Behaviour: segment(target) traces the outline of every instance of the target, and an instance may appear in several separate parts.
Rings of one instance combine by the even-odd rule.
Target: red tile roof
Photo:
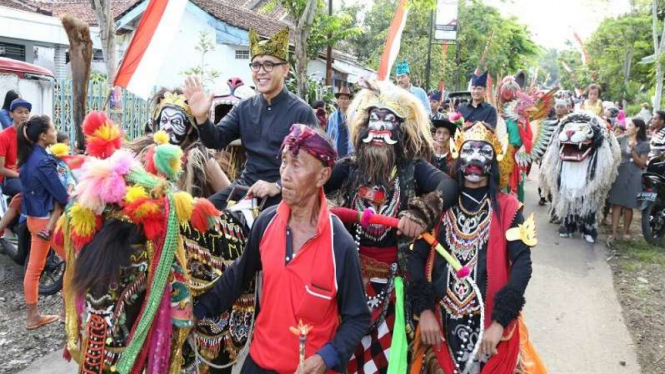
[[[57,17],[65,14],[69,14],[74,16],[93,26],[97,26],[97,20],[91,5],[90,0],[58,0],[46,1],[24,0],[0,0],[0,6],[32,12],[45,14]],[[111,0],[111,10],[114,17],[115,17],[142,0]]]
[[[6,7],[19,10],[38,13],[49,14],[50,16],[50,4],[40,4],[34,3],[29,0],[0,0],[0,6]]]
[[[95,14],[92,8],[90,0],[54,0],[52,4],[52,16],[60,16],[64,14],[69,14],[81,19],[91,25],[94,26],[98,24]],[[111,11],[114,17],[122,13],[137,2],[143,0],[111,0]]]
[[[257,30],[260,35],[266,37],[271,36],[281,29],[289,25],[284,22],[275,19],[255,12],[241,6],[238,6],[226,0],[189,0],[193,3],[217,19],[239,28],[246,30],[253,28]]]

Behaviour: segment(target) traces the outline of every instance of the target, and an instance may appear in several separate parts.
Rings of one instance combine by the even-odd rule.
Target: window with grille
[[[13,59],[22,61],[26,61],[26,55],[25,46],[17,44],[0,42],[0,56]]]
[[[247,60],[250,58],[249,51],[250,50],[235,50],[235,59],[240,60]]]

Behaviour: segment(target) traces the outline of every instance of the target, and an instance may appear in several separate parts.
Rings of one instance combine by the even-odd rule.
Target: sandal
[[[31,326],[27,326],[27,330],[34,330],[46,325],[53,323],[59,320],[60,318],[59,316],[55,315],[43,315],[42,317],[41,315],[39,322],[35,325]]]
[[[45,241],[50,241],[51,237],[51,230],[47,229],[44,229],[39,232],[38,232],[37,236],[41,239]]]

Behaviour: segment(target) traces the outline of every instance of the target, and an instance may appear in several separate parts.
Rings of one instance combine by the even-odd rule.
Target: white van
[[[45,68],[32,64],[12,59],[0,57],[0,100],[4,100],[5,93],[10,90],[17,90],[22,98],[28,101],[32,104],[32,114],[47,115],[53,119],[53,90],[55,83],[55,76],[51,71]]]

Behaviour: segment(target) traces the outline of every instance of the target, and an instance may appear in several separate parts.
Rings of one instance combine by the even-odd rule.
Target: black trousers
[[[248,355],[245,361],[241,371],[241,374],[278,374],[274,371],[270,370],[266,370],[258,366],[253,360],[251,356],[252,355]]]

